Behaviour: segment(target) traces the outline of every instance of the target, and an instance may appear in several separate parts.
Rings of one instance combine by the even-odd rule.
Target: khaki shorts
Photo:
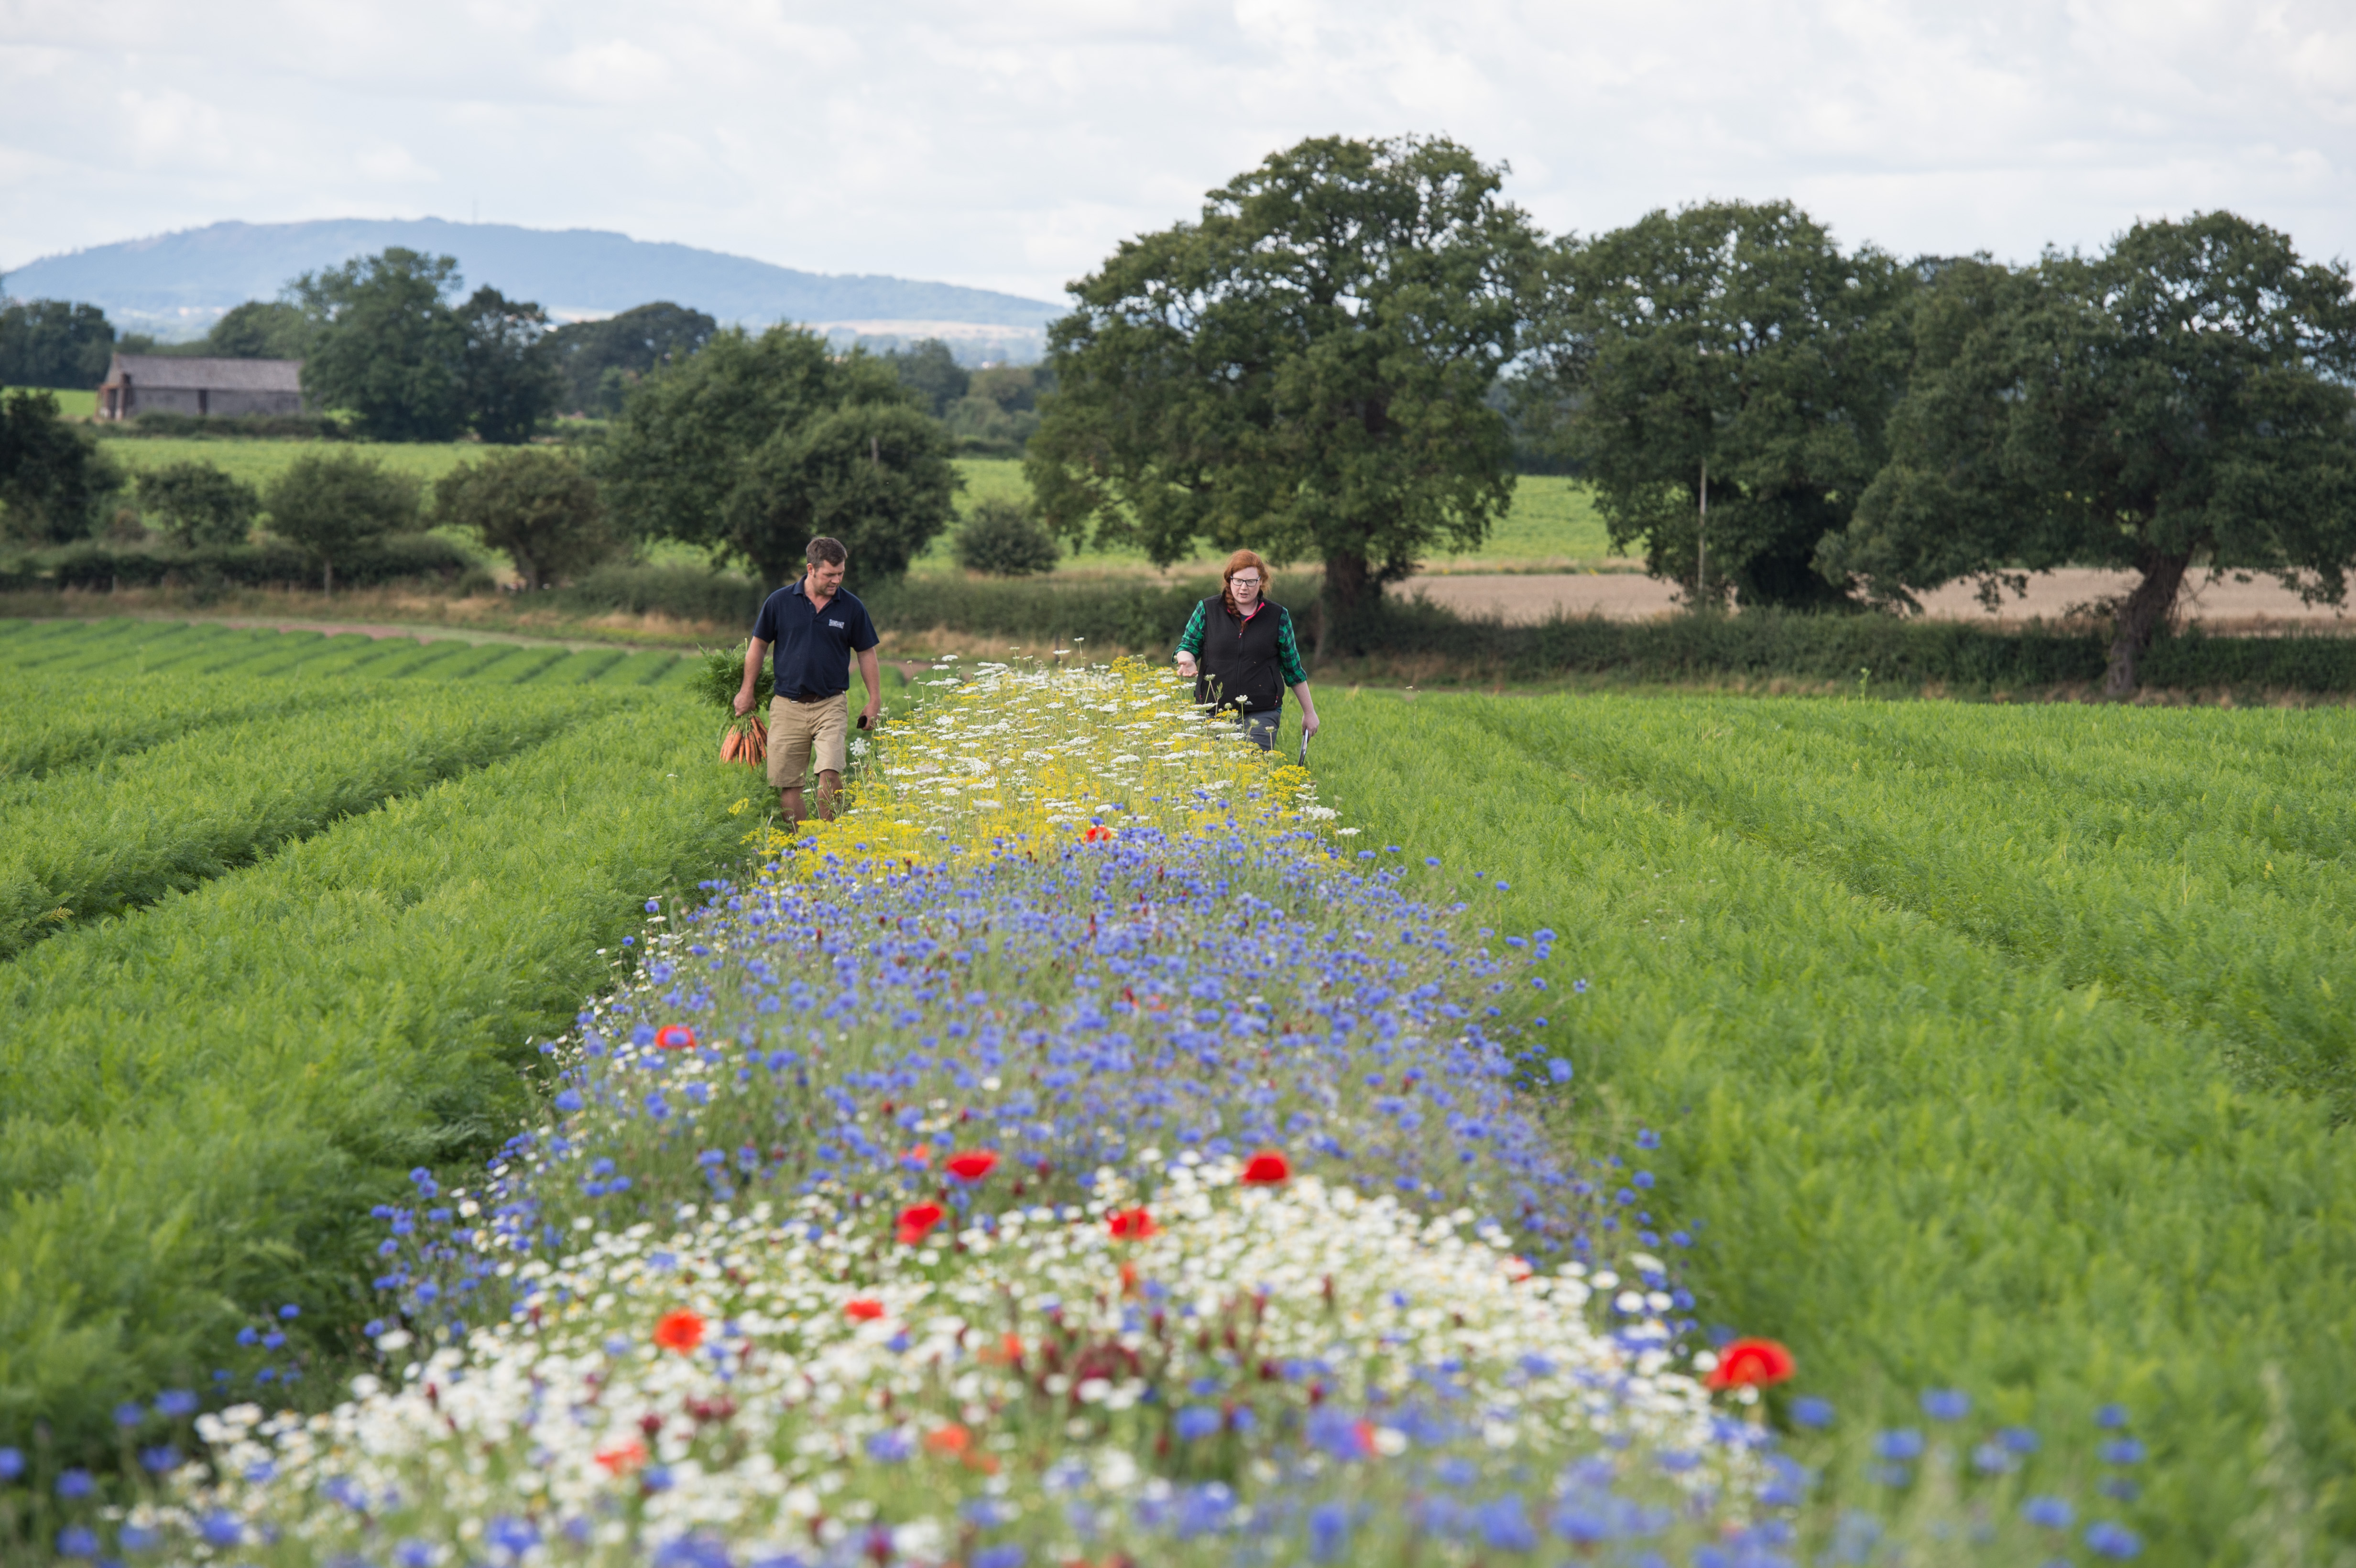
[[[847,773],[849,714],[847,692],[807,702],[798,702],[781,697],[771,699],[766,752],[766,775],[770,785],[782,789],[800,788],[814,755],[819,772]]]

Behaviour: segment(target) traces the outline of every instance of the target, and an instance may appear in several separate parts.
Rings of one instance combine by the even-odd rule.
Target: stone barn
[[[102,420],[123,420],[139,414],[166,412],[203,417],[299,414],[304,411],[299,378],[301,361],[129,355],[117,353],[99,390],[97,415]]]

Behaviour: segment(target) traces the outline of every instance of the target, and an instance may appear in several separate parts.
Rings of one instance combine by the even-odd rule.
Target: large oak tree
[[[2137,225],[2098,258],[2051,254],[2019,273],[1986,261],[1947,267],[1915,313],[1911,389],[1890,421],[1891,460],[1862,498],[1850,528],[1825,543],[1823,569],[1858,579],[1878,601],[1902,603],[1949,581],[1977,579],[1990,596],[2003,581],[2067,564],[2126,568],[2136,583],[2115,605],[2107,691],[2123,696],[2136,688],[2138,664],[2195,568],[2274,574],[2314,602],[2342,603],[2356,539],[2356,311],[2346,266],[2302,262],[2286,236],[2226,212]]]
[[[1914,273],[1870,247],[1845,255],[1823,227],[1790,203],[1714,202],[1651,214],[1630,227],[1558,249],[1535,329],[1530,371],[1514,384],[1525,426],[1554,426],[1558,448],[1590,485],[1617,549],[1642,542],[1651,573],[1682,582],[1688,603],[1718,603],[1730,588],[1743,603],[1807,608],[1846,602],[1847,588],[1815,570],[1817,541],[1842,528],[1882,461],[1882,425],[1902,389],[1906,357],[1900,314]]]
[[[1501,171],[1444,138],[1365,142],[1330,137],[1305,141],[1210,194],[1198,219],[1126,241],[1099,271],[1072,286],[1076,309],[1051,327],[1048,361],[1056,382],[1025,458],[1044,520],[1067,539],[1138,544],[1160,564],[1184,558],[1204,543],[1323,563],[1328,607],[1342,618],[1370,602],[1434,543],[1475,547],[1510,502],[1514,481],[1508,426],[1484,398],[1517,347],[1524,293],[1541,245],[1527,218],[1498,196]]]
[[[830,534],[850,550],[849,580],[856,589],[898,575],[951,521],[953,496],[960,482],[949,459],[950,439],[884,361],[858,351],[839,358],[810,333],[776,326],[755,337],[737,328],[722,331],[690,357],[656,370],[633,389],[597,463],[612,514],[630,532],[678,539],[750,560],[773,586],[800,574],[809,539]]]

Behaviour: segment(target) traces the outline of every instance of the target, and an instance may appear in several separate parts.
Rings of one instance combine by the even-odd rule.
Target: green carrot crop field
[[[1643,1147],[1658,1185],[1628,1201],[1668,1238],[1703,1321],[1789,1344],[1804,1390],[1864,1424],[1921,1425],[1920,1391],[1951,1387],[2081,1453],[2099,1405],[2124,1404],[2148,1454],[2106,1477],[2161,1563],[2305,1560],[2237,1532],[2305,1489],[2335,1541],[2356,1536],[2356,811],[2347,779],[2356,711],[1993,705],[1686,696],[1440,695],[1328,689],[1310,761],[1323,799],[1415,896],[1472,900],[1502,930],[1553,929],[1546,1039],[1576,1072],[1538,1104],[1569,1149]],[[328,1367],[351,1346],[377,1238],[367,1218],[415,1165],[449,1168],[491,1150],[526,1115],[532,1050],[597,988],[647,899],[732,864],[766,797],[753,775],[714,763],[718,726],[677,656],[259,632],[130,620],[0,624],[0,1422],[39,1411],[69,1447],[103,1445],[115,1403],[166,1386],[258,1302],[345,1303],[295,1327]]]
[[[412,1166],[495,1146],[520,1112],[529,1040],[561,1028],[607,964],[597,949],[644,919],[641,902],[740,856],[747,820],[728,808],[763,795],[752,774],[712,765],[719,725],[685,698],[676,656],[247,631],[131,621],[0,624],[0,1412],[48,1413],[63,1444],[88,1445],[113,1403],[182,1378],[242,1303],[291,1296],[333,1302],[364,1281],[367,1211]]]
[[[1600,696],[1494,698],[1328,693],[1312,761],[1326,800],[1440,887],[1489,885],[1502,926],[1551,925],[1590,991],[1556,997],[1554,1031],[1580,1074],[1558,1113],[1568,1124],[1644,1123],[1664,1130],[1658,1209],[1698,1221],[1691,1260],[1706,1317],[1788,1341],[1810,1388],[1906,1424],[1913,1390],[1973,1389],[2049,1432],[2082,1430],[2098,1402],[2124,1401],[2151,1447],[2138,1506],[2183,1563],[2233,1556],[2228,1531],[2256,1507],[2270,1367],[2282,1376],[2310,1483],[2356,1472],[2356,938],[2348,711],[2236,711]],[[2340,1539],[2356,1536],[2356,1492],[2324,1492]]]

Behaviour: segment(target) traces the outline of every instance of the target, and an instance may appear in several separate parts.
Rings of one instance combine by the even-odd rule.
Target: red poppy
[[[999,1156],[991,1150],[977,1150],[956,1153],[946,1161],[946,1168],[951,1176],[961,1181],[977,1182],[985,1178],[999,1163]]]
[[[927,1166],[932,1157],[932,1152],[927,1144],[920,1143],[904,1153],[901,1157],[903,1161],[912,1163],[919,1167]]]
[[[1795,1369],[1795,1360],[1785,1347],[1773,1339],[1748,1338],[1735,1340],[1719,1352],[1719,1363],[1706,1377],[1706,1386],[1713,1390],[1747,1386],[1767,1386],[1790,1379]]]
[[[905,1245],[912,1245],[923,1240],[945,1218],[945,1211],[940,1205],[928,1202],[915,1205],[905,1209],[898,1216],[896,1232],[898,1243]]]
[[[884,1315],[885,1307],[878,1301],[868,1298],[858,1298],[847,1303],[844,1309],[846,1316],[854,1321],[866,1321],[877,1319]]]
[[[1244,1168],[1240,1180],[1246,1185],[1269,1185],[1280,1184],[1289,1179],[1290,1173],[1289,1163],[1282,1153],[1273,1150],[1263,1150],[1252,1156]]]
[[[663,1027],[657,1034],[656,1042],[659,1048],[667,1051],[681,1051],[694,1049],[698,1040],[693,1029],[688,1026],[675,1024]]]
[[[707,1321],[696,1312],[682,1309],[668,1314],[658,1322],[652,1338],[659,1347],[683,1354],[694,1351],[702,1342]]]
[[[1100,825],[1092,825],[1081,835],[1083,841],[1092,843],[1110,840],[1114,836],[1111,830]]]
[[[1160,1232],[1161,1228],[1155,1224],[1148,1210],[1141,1207],[1133,1210],[1113,1212],[1107,1218],[1110,1234],[1116,1240],[1143,1240]]]
[[[626,1474],[644,1465],[648,1454],[643,1444],[635,1439],[626,1439],[621,1443],[594,1453],[593,1456],[595,1463],[614,1475]]]
[[[971,1435],[966,1426],[952,1423],[927,1433],[924,1438],[924,1445],[929,1451],[947,1456],[963,1455],[971,1445]]]

